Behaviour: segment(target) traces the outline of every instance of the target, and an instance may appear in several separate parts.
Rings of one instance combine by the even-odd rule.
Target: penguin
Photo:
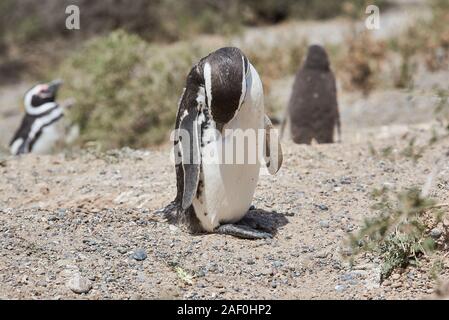
[[[287,117],[290,119],[290,128],[293,141],[298,144],[311,144],[313,139],[320,143],[334,143],[334,129],[337,128],[339,137],[338,142],[341,138],[341,124],[338,106],[336,83],[334,75],[331,69],[328,56],[324,48],[318,45],[313,45],[308,48],[308,52],[303,66],[297,73],[288,107],[284,119],[281,130],[282,137]]]
[[[273,128],[270,119],[264,114],[264,99],[262,82],[257,71],[240,49],[233,47],[226,47],[213,52],[199,61],[191,70],[187,77],[185,88],[179,102],[175,126],[174,147],[177,193],[175,200],[164,209],[169,221],[184,222],[193,233],[218,233],[248,239],[261,239],[273,237],[271,233],[257,229],[260,225],[248,223],[242,220],[250,210],[251,204],[259,177],[262,162],[266,164],[270,174],[276,174],[282,165],[282,151],[278,136]],[[238,156],[244,154],[244,161],[224,161],[223,156],[217,161],[212,161],[219,154],[223,155],[223,150],[230,150]],[[235,139],[242,132],[249,133],[254,132],[253,139],[248,139],[247,143],[242,145],[234,145]],[[253,156],[260,150],[260,157]]]
[[[20,126],[9,144],[11,155],[19,155],[28,153],[45,154],[51,152],[57,142],[61,141],[61,135],[58,124],[64,114],[62,109],[55,99],[62,82],[61,80],[56,80],[49,83],[36,85],[25,94],[24,102],[25,106],[25,113]]]

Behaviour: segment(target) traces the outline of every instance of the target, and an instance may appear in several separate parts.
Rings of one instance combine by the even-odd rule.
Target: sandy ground
[[[410,268],[381,286],[379,282],[379,261],[368,256],[357,257],[355,266],[351,268],[347,259],[350,252],[345,244],[349,232],[356,231],[362,219],[370,215],[372,202],[369,195],[373,189],[387,185],[394,190],[423,185],[435,160],[449,150],[449,139],[443,139],[426,151],[423,158],[416,164],[410,159],[397,155],[396,161],[373,157],[365,143],[353,143],[306,147],[285,143],[285,165],[276,177],[262,175],[253,204],[266,211],[276,235],[272,240],[251,241],[218,235],[191,235],[164,221],[153,212],[167,203],[175,196],[175,177],[167,149],[156,151],[134,151],[125,149],[104,154],[85,152],[81,155],[26,156],[15,159],[9,158],[0,166],[0,298],[76,298],[103,299],[176,298],[199,299],[205,298],[346,299],[420,298],[430,296],[437,284],[430,276],[428,264],[424,263],[421,268]],[[449,167],[444,166],[431,195],[443,203],[449,200]],[[66,283],[78,273],[94,286],[88,293],[80,296],[71,291]],[[393,146],[398,153],[405,144],[401,136],[374,141],[374,148]],[[140,248],[148,255],[144,261],[137,261],[134,255]],[[409,134],[422,133],[420,128],[408,127]],[[192,276],[190,285],[188,277],[182,275],[180,269]],[[447,277],[449,270],[445,269],[441,278]]]

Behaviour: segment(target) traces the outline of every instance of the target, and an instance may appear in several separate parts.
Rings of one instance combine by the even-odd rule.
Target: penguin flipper
[[[180,123],[179,143],[181,144],[182,160],[184,188],[183,187],[182,208],[186,211],[192,204],[193,200],[197,193],[200,175],[200,170],[201,158],[200,151],[201,129],[198,120],[198,109],[190,109]]]
[[[283,156],[282,147],[280,141],[279,136],[273,126],[271,121],[267,115],[265,115],[265,127],[264,125],[265,133],[264,158],[269,172],[271,175],[275,175],[281,167],[283,162]]]

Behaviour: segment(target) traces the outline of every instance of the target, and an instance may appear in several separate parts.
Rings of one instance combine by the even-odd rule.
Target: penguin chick
[[[328,56],[324,48],[317,45],[312,45],[309,48],[305,62],[303,66],[298,72],[294,83],[291,97],[288,108],[288,112],[290,120],[290,128],[293,141],[298,144],[310,144],[314,138],[318,143],[334,143],[334,130],[337,126],[340,141],[341,137],[341,125],[337,99],[336,81],[333,73],[330,67]]]

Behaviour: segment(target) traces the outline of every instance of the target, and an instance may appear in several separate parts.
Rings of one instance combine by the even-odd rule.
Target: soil
[[[443,139],[427,149],[419,163],[399,155],[395,161],[372,156],[367,143],[349,143],[330,145],[300,146],[284,142],[285,165],[276,177],[262,175],[254,200],[256,207],[267,211],[277,235],[271,240],[249,241],[221,235],[192,235],[165,222],[155,211],[171,201],[175,194],[175,176],[168,149],[145,151],[122,150],[102,154],[90,153],[43,156],[28,155],[4,161],[0,169],[0,281],[0,298],[77,298],[100,299],[176,298],[199,299],[207,298],[300,299],[363,299],[420,298],[432,294],[437,284],[432,278],[426,263],[419,268],[410,268],[387,286],[379,284],[379,261],[367,255],[357,257],[353,268],[347,259],[350,252],[345,243],[350,232],[355,232],[364,218],[370,216],[372,202],[370,195],[373,189],[387,186],[394,190],[423,185],[436,159],[449,150],[449,139]],[[442,202],[449,201],[448,166],[438,175],[436,186],[432,190],[432,196]],[[77,274],[89,279],[94,287],[86,294],[75,294],[66,283]],[[402,135],[373,141],[374,148],[379,149],[388,145],[399,151],[406,145]],[[143,249],[148,257],[143,261],[137,261],[133,255],[137,249]],[[179,273],[181,269],[193,277],[191,283]],[[408,134],[419,134],[420,128],[408,127]],[[443,278],[449,274],[447,268],[442,274]]]

